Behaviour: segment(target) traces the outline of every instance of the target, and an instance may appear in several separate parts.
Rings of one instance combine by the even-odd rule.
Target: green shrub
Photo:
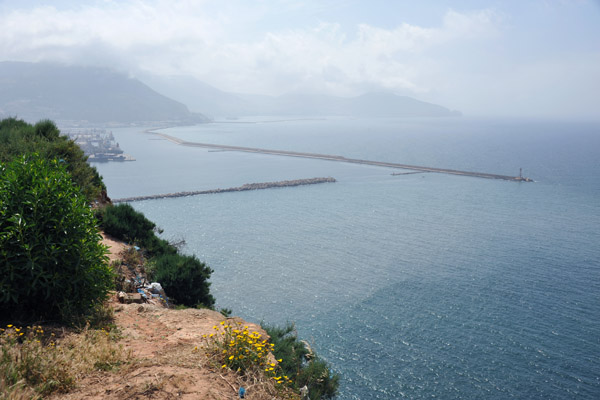
[[[143,241],[154,235],[155,224],[147,219],[142,213],[138,212],[129,204],[124,203],[114,206],[108,206],[103,209],[101,225],[106,233],[111,235],[116,238],[130,242]]]
[[[53,122],[49,120],[42,120],[35,124],[34,127],[35,131],[38,136],[43,137],[51,141],[57,140],[60,134],[59,130]]]
[[[225,308],[221,308],[217,310],[223,315],[223,316],[227,318],[231,316],[233,311],[231,310],[233,309]]]
[[[177,253],[177,248],[166,241],[156,236],[157,226],[127,203],[114,206],[110,205],[100,211],[98,216],[104,232],[118,239],[138,244],[151,257],[150,266],[148,271],[151,279],[160,283],[169,297],[179,304],[189,307],[202,306],[212,308],[214,304],[214,299],[209,290],[210,286],[209,279],[213,270],[193,256],[185,256]]]
[[[312,351],[305,342],[300,341],[297,336],[293,324],[288,324],[283,327],[267,326],[263,327],[271,338],[271,342],[274,344],[273,353],[277,359],[282,360],[279,364],[284,374],[291,379],[296,390],[306,385],[309,391],[309,397],[313,400],[334,398],[337,394],[339,383],[339,375],[331,373],[328,364]]]
[[[43,156],[48,159],[56,159],[63,160],[74,182],[79,186],[89,202],[96,200],[102,191],[106,189],[101,177],[95,167],[90,166],[87,162],[87,157],[75,142],[63,136],[61,136],[49,143],[45,153]]]
[[[81,190],[73,182],[63,163],[56,160],[48,161],[35,154],[28,156],[23,156],[7,164],[0,164],[0,316],[8,318],[30,319],[35,318],[55,318],[66,320],[90,310],[105,298],[112,285],[113,277],[107,262],[106,249],[101,243],[94,216]]]
[[[213,270],[200,261],[194,256],[188,256],[176,254],[164,254],[153,259],[150,273],[152,280],[159,282],[162,286],[169,297],[173,299],[178,303],[191,307],[199,305],[203,305],[207,307],[213,307],[215,301],[209,290],[210,284],[208,281]]]
[[[76,143],[64,136],[59,136],[60,132],[54,123],[48,120],[41,121],[34,125],[14,118],[7,118],[0,121],[0,162],[8,162],[25,154],[36,153],[47,159],[58,159],[63,161],[72,179],[81,189],[89,202],[97,199],[102,191],[107,189],[95,168],[86,163],[87,158],[83,152]]]
[[[169,244],[166,240],[158,238],[155,233],[157,229],[155,224],[149,220],[141,213],[137,211],[129,204],[123,203],[115,206],[111,205],[105,207],[100,213],[100,223],[104,232],[118,239],[137,244],[145,249],[149,255],[153,256],[165,254],[175,254],[178,250]]]

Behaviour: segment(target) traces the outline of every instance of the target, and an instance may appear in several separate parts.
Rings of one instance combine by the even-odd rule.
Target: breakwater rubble
[[[114,203],[131,202],[167,198],[171,198],[191,196],[206,194],[213,194],[231,192],[236,192],[253,190],[257,190],[298,186],[325,183],[331,183],[336,182],[336,179],[331,177],[316,177],[318,178],[313,178],[293,180],[288,180],[273,182],[255,183],[245,184],[239,187],[228,188],[224,189],[217,189],[198,191],[189,191],[164,194],[141,196],[131,197],[111,200]]]

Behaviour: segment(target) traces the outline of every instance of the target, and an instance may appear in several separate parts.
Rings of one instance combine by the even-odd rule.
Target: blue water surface
[[[130,163],[98,164],[112,198],[162,193],[232,187],[248,183],[327,176],[336,177],[337,183],[278,189],[137,202],[132,204],[164,229],[164,238],[186,240],[185,252],[195,254],[213,268],[212,287],[218,306],[232,308],[235,314],[252,321],[274,323],[295,322],[299,333],[342,375],[339,399],[468,399],[479,398],[600,399],[600,161],[600,128],[598,124],[549,121],[453,119],[317,119],[276,121],[266,118],[167,129],[163,132],[191,141],[342,155],[348,157],[512,175],[518,175],[520,169],[536,183],[521,183],[437,174],[390,175],[401,170],[317,160],[211,150],[180,146],[134,128],[113,131],[122,148],[138,160]]]

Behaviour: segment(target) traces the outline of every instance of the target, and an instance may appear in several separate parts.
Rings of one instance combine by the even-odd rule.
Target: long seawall
[[[281,150],[276,150],[256,148],[237,146],[190,142],[162,133],[155,132],[151,132],[179,145],[231,151],[236,151],[294,157],[318,159],[341,162],[360,164],[402,169],[425,172],[441,173],[455,175],[466,176],[490,179],[495,179],[519,182],[533,182],[530,178],[519,176],[511,176],[481,172],[465,171],[412,165],[396,163],[347,158],[342,156],[313,153],[297,152]]]
[[[333,177],[321,178],[314,178],[293,180],[289,180],[273,182],[256,183],[246,184],[242,186],[223,189],[216,189],[200,191],[189,191],[164,194],[140,196],[117,199],[112,200],[113,203],[131,202],[137,201],[192,196],[206,194],[213,194],[230,192],[234,192],[288,187],[325,183],[337,182]]]

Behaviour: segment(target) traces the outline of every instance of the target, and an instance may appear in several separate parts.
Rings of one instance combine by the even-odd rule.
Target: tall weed
[[[109,370],[117,368],[129,359],[122,348],[115,343],[109,331],[85,329],[79,334],[67,334],[59,340],[54,333],[47,333],[42,326],[18,327],[10,324],[0,330],[0,388],[8,399],[44,397],[55,392],[67,392],[72,389],[78,376],[94,370]]]

